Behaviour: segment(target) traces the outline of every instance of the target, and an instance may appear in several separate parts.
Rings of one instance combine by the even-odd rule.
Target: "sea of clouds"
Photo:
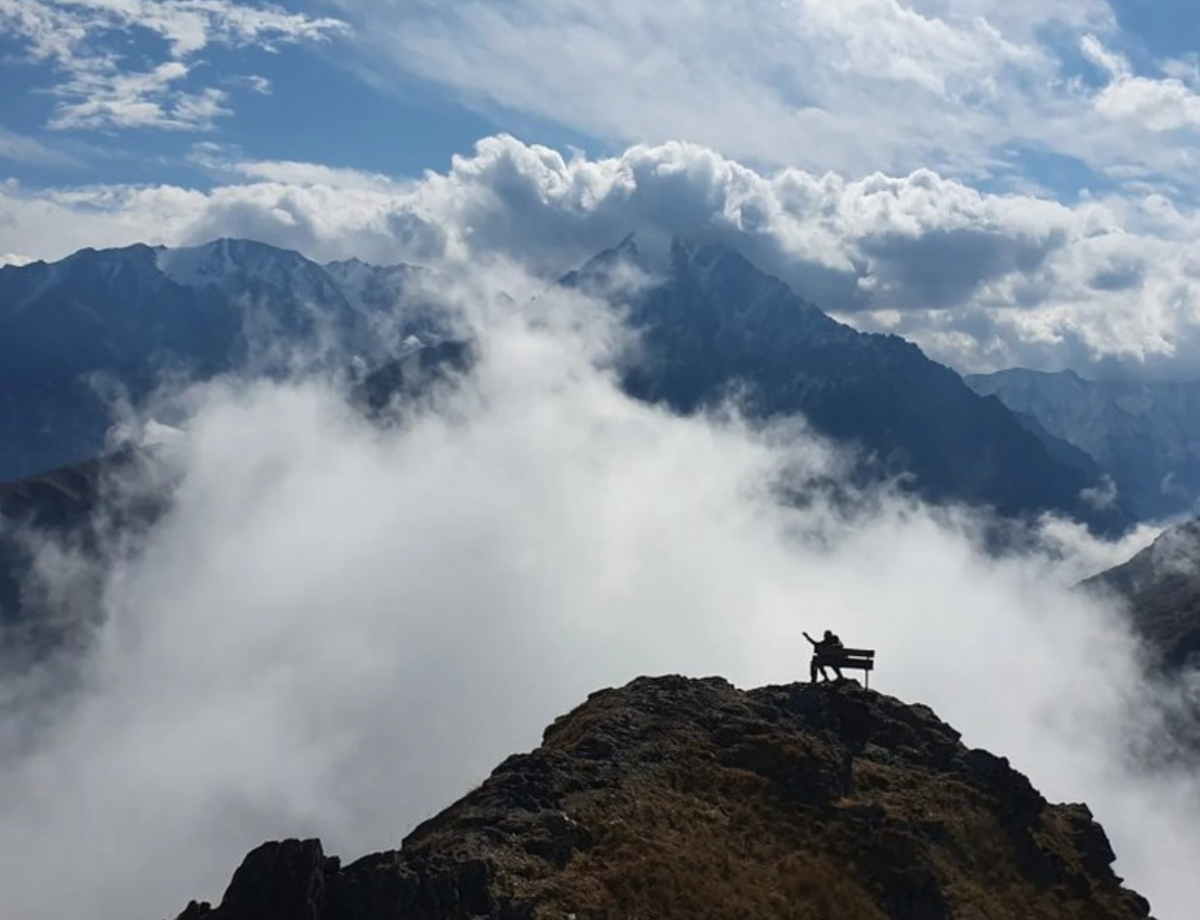
[[[155,454],[178,481],[171,508],[143,540],[112,548],[102,565],[48,542],[31,576],[84,585],[83,572],[100,578],[101,589],[67,596],[81,620],[97,623],[83,653],[72,653],[68,686],[59,668],[7,659],[0,675],[0,889],[26,920],[162,918],[196,897],[217,900],[243,853],[266,838],[317,835],[345,859],[395,845],[413,826],[480,782],[505,755],[537,745],[542,728],[594,690],[646,674],[723,675],[743,688],[806,677],[808,649],[799,632],[835,628],[849,645],[878,649],[877,690],[932,707],[973,744],[1007,756],[1052,800],[1087,801],[1113,838],[1120,872],[1167,918],[1189,916],[1200,849],[1200,783],[1195,772],[1139,759],[1172,692],[1143,679],[1141,650],[1118,611],[1071,589],[1077,579],[1128,557],[1149,535],[1101,545],[1067,522],[1045,521],[1041,549],[996,557],[982,549],[982,521],[965,510],[929,508],[882,487],[866,495],[834,490],[846,458],[798,420],[765,426],[745,422],[734,409],[685,419],[625,396],[612,362],[627,335],[610,309],[569,291],[547,291],[513,267],[480,265],[443,295],[479,344],[474,370],[374,424],[347,400],[345,382],[318,374],[273,381],[227,378],[171,395],[182,433]]]

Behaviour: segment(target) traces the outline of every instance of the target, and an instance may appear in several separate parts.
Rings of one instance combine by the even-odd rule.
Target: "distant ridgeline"
[[[1142,382],[1085,380],[1073,371],[1046,373],[1023,369],[1011,369],[992,374],[967,376],[965,381],[980,394],[997,396],[1059,458],[1090,473],[1100,472],[1110,477],[1126,507],[1139,519],[1162,518],[1197,511],[1200,500],[1200,381]]]
[[[415,293],[422,270],[405,266],[378,268],[351,261],[318,265],[293,252],[247,241],[224,240],[186,250],[138,246],[106,251],[84,250],[58,263],[0,267],[0,482],[92,458],[102,451],[110,418],[101,394],[126,393],[136,404],[165,374],[200,380],[222,372],[283,373],[292,352],[318,350],[318,360],[337,368],[364,361],[373,370],[361,391],[374,411],[387,400],[396,362],[409,362],[415,347],[447,345],[436,311]],[[905,475],[903,480],[926,499],[991,506],[1006,516],[1029,516],[1048,510],[1068,514],[1103,532],[1120,531],[1131,519],[1119,502],[1102,507],[1088,500],[1100,484],[1100,472],[1055,448],[995,399],[979,397],[955,372],[926,358],[916,346],[894,336],[863,334],[837,322],[727,247],[674,241],[666,267],[656,267],[652,284],[633,295],[630,321],[642,331],[643,348],[628,356],[623,381],[631,394],[689,413],[738,392],[749,414],[766,418],[802,412],[819,431],[861,449],[861,473],[869,477]],[[564,283],[603,293],[618,267],[642,258],[631,240],[565,277]],[[437,353],[460,370],[470,353],[460,345]],[[438,376],[422,357],[422,374]]]
[[[246,856],[217,907],[193,900],[178,920],[469,920],[660,918],[664,920],[783,920],[797,917],[914,920],[986,917],[992,920],[1133,920],[1149,916],[1149,904],[1112,873],[1113,848],[1085,805],[1051,805],[1002,757],[969,748],[927,708],[863,690],[854,683],[765,687],[743,693],[717,677],[637,679],[624,688],[601,691],[547,728],[541,748],[505,759],[480,787],[412,831],[397,850],[374,853],[343,866],[314,839],[265,843]]]

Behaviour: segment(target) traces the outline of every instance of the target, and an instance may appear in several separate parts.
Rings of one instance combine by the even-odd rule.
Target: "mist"
[[[1188,916],[1192,867],[1200,863],[1200,781],[1178,767],[1142,763],[1134,753],[1152,743],[1167,691],[1143,679],[1142,652],[1119,612],[1070,589],[1080,576],[1129,556],[1144,533],[1118,546],[1100,544],[1064,521],[1044,522],[1044,551],[993,558],[981,549],[982,520],[965,510],[932,509],[885,487],[851,497],[834,487],[849,458],[796,420],[767,426],[747,423],[734,409],[686,419],[625,397],[611,367],[626,334],[611,310],[568,291],[525,297],[521,279],[500,271],[451,296],[480,347],[473,372],[403,408],[387,426],[370,423],[347,401],[345,382],[316,374],[283,381],[224,379],[175,394],[187,420],[160,459],[178,479],[172,508],[141,544],[115,547],[102,566],[99,590],[68,599],[97,624],[70,689],[57,687],[55,670],[29,671],[11,662],[0,680],[7,711],[0,738],[0,887],[26,920],[172,917],[193,897],[217,901],[244,852],[267,838],[316,835],[345,859],[397,845],[405,832],[482,781],[504,756],[537,745],[542,728],[594,690],[646,674],[722,675],[742,687],[807,679],[807,647],[799,632],[834,628],[848,644],[878,649],[875,689],[932,708],[974,744],[1008,757],[1052,800],[1087,801],[1113,839],[1120,873],[1166,918]],[[48,542],[32,577],[85,585],[91,562]]]

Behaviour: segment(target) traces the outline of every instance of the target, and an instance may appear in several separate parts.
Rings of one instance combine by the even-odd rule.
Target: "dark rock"
[[[280,842],[265,843],[250,853],[236,872],[220,906],[214,914],[215,918],[238,917],[253,917],[257,920],[322,920],[326,892],[326,861],[319,841],[312,839],[303,841],[293,839]]]
[[[193,901],[179,920],[497,920],[660,918],[888,917],[898,920],[943,920],[966,916],[1132,920],[1148,917],[1149,905],[1112,874],[1112,846],[1084,806],[1052,806],[1003,758],[962,746],[958,734],[924,706],[909,706],[849,682],[738,690],[722,680],[673,677],[637,679],[624,688],[601,691],[548,727],[539,750],[507,758],[479,788],[407,835],[400,850],[369,855],[344,867],[324,856],[317,841],[269,843],[247,856],[218,909]]]

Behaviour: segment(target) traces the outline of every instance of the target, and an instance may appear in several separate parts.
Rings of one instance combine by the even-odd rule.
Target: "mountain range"
[[[84,250],[58,263],[0,268],[0,481],[92,458],[103,450],[114,403],[143,401],[163,378],[203,379],[223,372],[279,373],[294,369],[298,356],[335,366],[361,362],[379,370],[416,330],[432,343],[441,335],[435,313],[419,292],[421,269],[408,266],[374,267],[355,261],[318,265],[293,252],[243,240],[223,240],[182,250],[143,246],[101,251]],[[666,270],[634,300],[629,320],[640,330],[644,347],[627,358],[624,380],[631,393],[688,413],[740,390],[744,409],[757,418],[803,413],[818,431],[858,448],[875,475],[898,477],[926,499],[992,506],[1005,515],[1033,515],[1048,510],[1069,514],[1104,530],[1119,530],[1130,520],[1119,505],[1088,503],[1097,484],[1095,476],[1052,455],[1043,441],[1029,433],[999,401],[976,396],[953,371],[926,358],[917,347],[896,337],[865,334],[838,323],[728,247],[674,241]],[[567,276],[563,283],[592,286],[617,263],[641,258],[631,239]]]
[[[293,252],[246,240],[219,240],[203,246],[177,249],[141,245],[109,250],[84,249],[58,262],[0,267],[0,480],[10,480],[92,458],[104,450],[106,433],[122,403],[141,404],[163,381],[203,380],[222,373],[277,374],[324,363],[339,365],[353,357],[382,361],[395,341],[390,312],[380,308],[400,297],[419,270],[404,266],[380,269],[349,261],[320,266]]]
[[[641,334],[641,348],[625,369],[626,388],[633,394],[688,413],[733,396],[752,418],[803,415],[817,431],[858,449],[861,467],[878,476],[896,477],[927,500],[991,506],[1003,515],[1020,516],[1054,510],[1109,530],[1118,530],[1129,520],[1120,506],[1088,503],[1097,480],[1078,467],[1060,461],[997,400],[979,397],[950,369],[926,357],[917,346],[896,336],[862,333],[829,317],[778,279],[763,273],[730,246],[674,240],[664,266],[642,256],[632,237],[566,277],[565,283],[604,295],[626,284],[632,268],[648,280],[631,292],[623,290],[630,322]]]

